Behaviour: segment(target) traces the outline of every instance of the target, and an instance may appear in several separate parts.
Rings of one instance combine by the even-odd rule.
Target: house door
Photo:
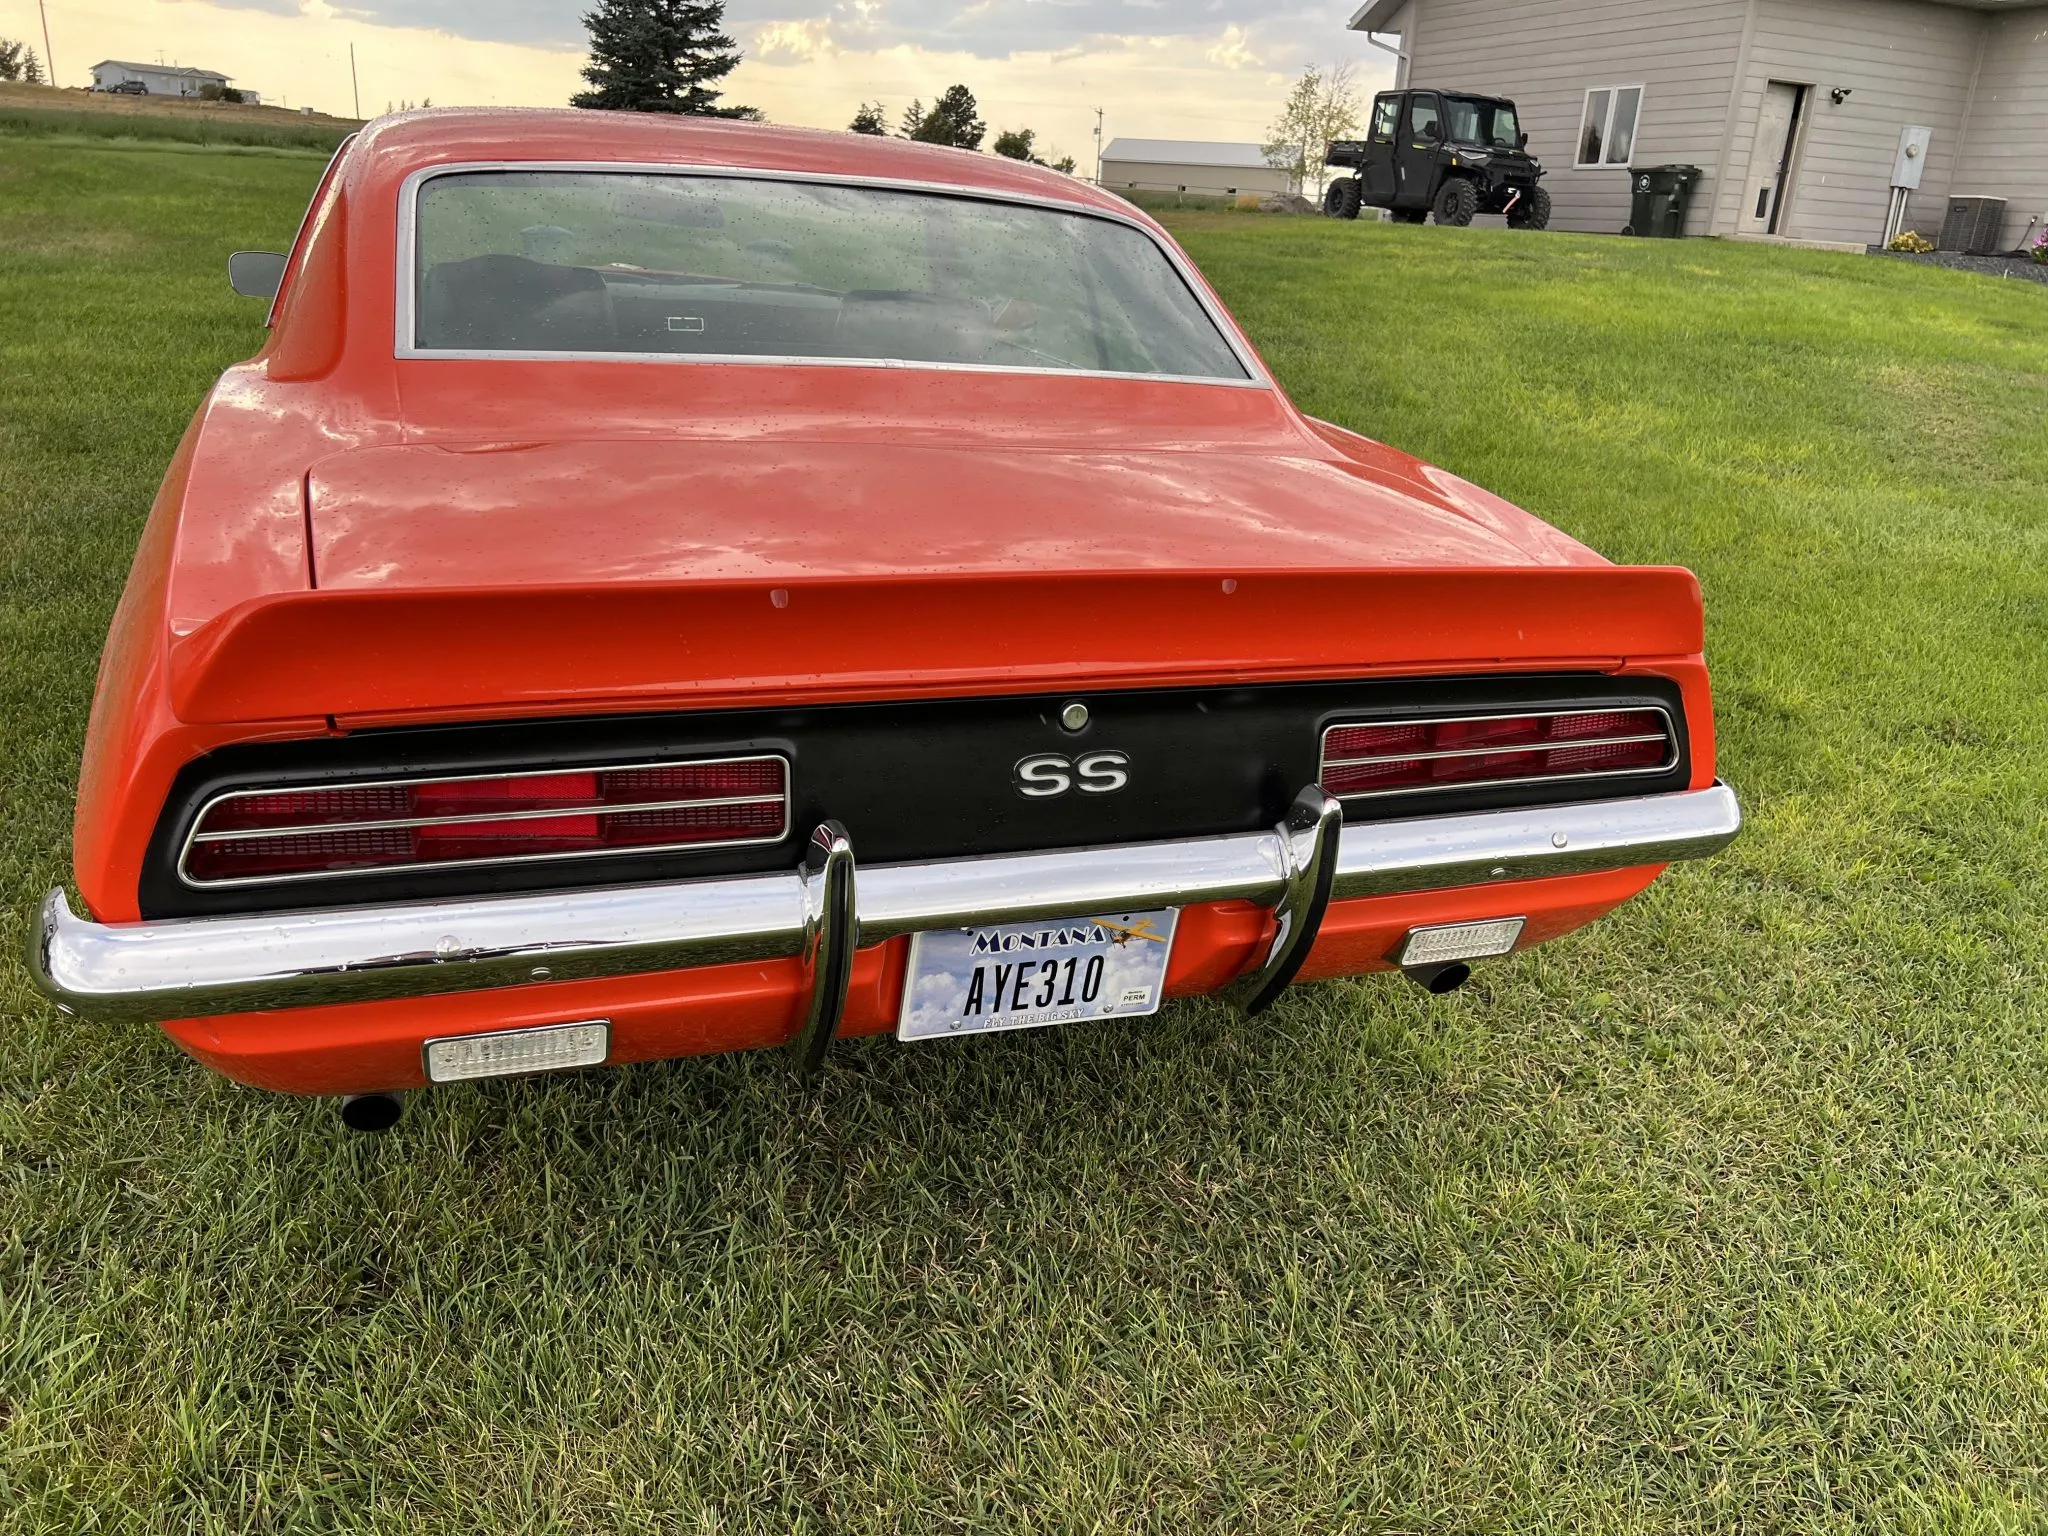
[[[1738,230],[1750,234],[1777,234],[1789,198],[1793,160],[1808,87],[1771,80],[1762,103]]]

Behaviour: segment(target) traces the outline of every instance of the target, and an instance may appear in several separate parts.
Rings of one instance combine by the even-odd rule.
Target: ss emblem
[[[1084,794],[1099,795],[1114,793],[1127,786],[1129,759],[1126,753],[1115,751],[1096,751],[1071,759],[1059,754],[1040,754],[1022,759],[1015,766],[1015,782],[1019,794],[1027,798],[1051,798],[1061,796],[1073,788]]]

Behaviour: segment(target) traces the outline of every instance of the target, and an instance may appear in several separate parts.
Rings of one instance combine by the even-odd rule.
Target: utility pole
[[[1095,181],[1099,185],[1101,181],[1102,170],[1103,127],[1104,108],[1098,107],[1094,109],[1097,119],[1094,132],[1096,155]]]
[[[38,0],[38,6],[45,43],[44,64],[44,71],[46,82],[54,88],[57,84],[56,73],[50,40],[45,0]]]
[[[354,116],[361,121],[360,97],[359,85],[357,77],[355,49],[352,41],[349,45],[349,52],[351,71],[352,94],[354,105]]]

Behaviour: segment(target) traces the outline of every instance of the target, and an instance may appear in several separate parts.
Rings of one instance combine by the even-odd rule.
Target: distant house
[[[1689,162],[1705,172],[1693,200],[1686,233],[1865,244],[1881,237],[1896,178],[1917,179],[1904,222],[1931,235],[1941,228],[1950,198],[1984,195],[2008,200],[1998,244],[2013,247],[2048,214],[2048,0],[1547,0],[1368,0],[1348,23],[1353,30],[1398,37],[1398,85],[1469,90],[1514,98],[1553,197],[1552,228],[1616,232],[1629,220],[1630,167]],[[1907,155],[1908,129],[1925,135],[1919,154]]]
[[[1238,143],[1116,138],[1103,151],[1099,182],[1111,191],[1138,190],[1189,193],[1216,196],[1286,193],[1290,188],[1287,174],[1268,165],[1258,145]]]
[[[199,98],[209,84],[219,90],[228,87],[230,77],[212,70],[110,60],[92,66],[93,89],[105,91],[130,82],[140,83],[151,95]]]

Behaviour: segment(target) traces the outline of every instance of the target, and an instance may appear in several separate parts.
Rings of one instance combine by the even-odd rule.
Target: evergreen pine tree
[[[862,102],[849,127],[850,132],[870,136],[886,136],[887,132],[881,104]]]
[[[978,116],[978,106],[972,92],[964,85],[957,84],[949,87],[913,127],[906,117],[905,136],[921,142],[978,150],[986,133],[986,124]]]
[[[42,84],[41,67],[34,50],[22,42],[0,36],[0,81],[20,81],[30,84]]]
[[[583,18],[590,35],[590,61],[582,76],[593,88],[571,98],[574,107],[734,118],[760,118],[756,108],[719,106],[721,91],[714,89],[742,60],[734,39],[722,32],[724,0],[597,0],[597,7]]]

